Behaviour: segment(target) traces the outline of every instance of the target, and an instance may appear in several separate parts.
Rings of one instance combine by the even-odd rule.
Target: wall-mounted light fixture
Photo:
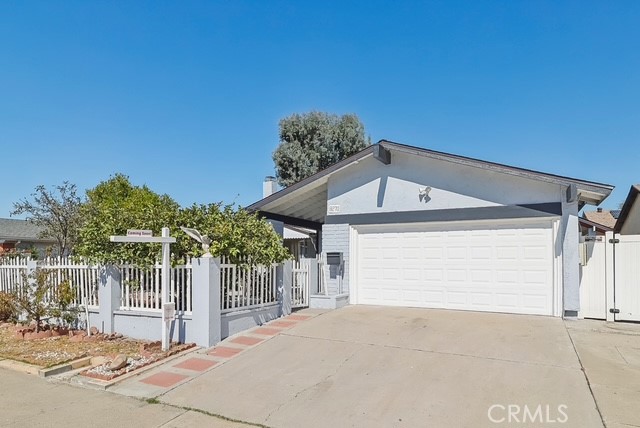
[[[419,190],[419,200],[422,202],[427,202],[431,199],[430,198],[429,194],[432,189],[431,187],[427,186],[425,187],[420,187]]]

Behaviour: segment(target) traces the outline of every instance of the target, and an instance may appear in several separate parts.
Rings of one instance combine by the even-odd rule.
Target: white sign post
[[[162,327],[162,347],[163,351],[169,350],[169,324],[175,317],[175,302],[169,302],[170,272],[170,244],[176,242],[176,237],[169,237],[170,231],[168,227],[163,227],[161,237],[152,237],[150,231],[144,230],[127,230],[127,236],[110,236],[110,242],[133,243],[162,243],[162,269],[161,286],[162,290],[161,301],[161,306],[163,310]]]

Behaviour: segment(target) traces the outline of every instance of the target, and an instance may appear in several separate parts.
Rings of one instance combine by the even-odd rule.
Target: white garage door
[[[356,302],[362,304],[440,308],[546,315],[553,315],[553,252],[551,223],[505,224],[485,221],[472,224],[460,224],[454,227],[450,224],[378,225],[358,228]]]

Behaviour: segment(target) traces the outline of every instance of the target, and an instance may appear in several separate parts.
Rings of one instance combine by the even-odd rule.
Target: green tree
[[[325,168],[354,154],[371,144],[370,138],[365,136],[364,126],[355,114],[338,115],[312,111],[304,114],[294,114],[279,121],[280,144],[273,154],[278,181],[281,186],[288,186],[306,178]]]
[[[180,230],[180,226],[195,228],[212,240],[210,251],[214,256],[226,255],[235,263],[246,259],[248,263],[267,264],[284,261],[290,255],[282,245],[281,240],[269,223],[255,214],[251,214],[241,208],[220,203],[204,205],[195,204],[182,210],[177,203],[167,195],[160,195],[145,186],[135,186],[123,174],[117,174],[87,192],[87,200],[82,209],[83,221],[75,254],[89,258],[92,262],[117,264],[124,261],[145,267],[150,266],[160,257],[160,244],[114,243],[109,241],[110,235],[125,235],[127,229],[149,229],[159,236],[162,227],[170,227],[171,235],[177,238],[176,244],[171,246],[174,261],[202,255],[202,246]]]
[[[37,186],[31,196],[32,200],[25,198],[13,204],[12,216],[26,214],[29,221],[41,228],[40,237],[55,239],[57,246],[56,250],[59,255],[65,255],[71,252],[76,241],[80,223],[80,210],[82,203],[81,199],[77,195],[77,186],[66,181],[61,185],[57,185],[51,190],[42,185]]]
[[[179,217],[179,225],[194,228],[211,239],[210,253],[215,256],[228,256],[233,263],[245,262],[248,264],[264,264],[279,263],[290,257],[287,249],[283,247],[280,236],[276,233],[270,224],[255,213],[250,213],[238,206],[217,204],[195,205],[181,210]],[[201,245],[180,231],[177,235],[177,251],[179,255],[198,256],[202,254]]]
[[[134,186],[126,175],[117,174],[87,191],[87,199],[81,210],[83,220],[75,253],[80,256],[84,256],[94,262],[116,264],[122,261],[132,262],[142,266],[150,266],[159,258],[160,244],[113,243],[109,241],[110,235],[125,235],[128,229],[148,229],[153,231],[155,235],[160,235],[162,227],[175,227],[179,206],[170,196],[157,194],[146,186]]]

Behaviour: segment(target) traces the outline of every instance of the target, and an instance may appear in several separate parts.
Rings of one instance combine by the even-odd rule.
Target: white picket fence
[[[38,267],[50,271],[50,279],[53,284],[52,293],[57,291],[57,287],[64,281],[68,281],[75,287],[76,295],[73,303],[77,305],[86,305],[92,309],[98,306],[97,288],[99,280],[99,268],[82,261],[73,260],[69,258],[46,258],[37,262]],[[22,289],[28,274],[29,257],[11,257],[9,258],[0,258],[0,291],[9,292]]]
[[[27,263],[29,259],[25,257],[4,257],[0,259],[0,292],[12,292],[21,289],[24,282],[24,278],[27,273]]]
[[[69,281],[71,285],[75,287],[76,295],[74,302],[77,305],[86,305],[90,308],[98,308],[98,286],[100,278],[100,270],[98,266],[90,264],[82,260],[74,260],[70,258],[47,258],[38,262],[38,266],[52,272],[51,277],[55,290],[64,281]]]
[[[309,306],[310,275],[310,263],[316,259],[301,259],[301,260],[293,262],[292,277],[292,283],[291,300],[292,308],[300,308]]]
[[[276,264],[268,266],[253,266],[232,263],[226,258],[222,256],[220,273],[221,287],[221,311],[229,312],[255,308],[278,302],[277,290]],[[148,269],[126,264],[118,265],[121,276],[121,294],[120,311],[142,311],[161,312],[161,276],[162,268],[159,263]],[[75,304],[86,305],[92,309],[98,307],[98,289],[100,277],[100,267],[87,263],[81,259],[63,258],[49,258],[38,261],[38,267],[51,270],[55,289],[63,280],[69,280],[76,290]],[[171,267],[169,299],[176,303],[176,310],[188,314],[192,312],[192,267],[189,260],[188,263]],[[22,288],[27,272],[27,258],[0,258],[0,291],[11,291]],[[308,268],[297,263],[294,267],[294,284],[292,293],[295,308],[308,305],[308,287],[309,275]]]
[[[276,268],[276,264],[268,266],[257,265],[252,266],[240,264],[232,264],[226,257],[222,257],[220,266],[221,286],[221,309],[223,313],[254,308],[277,302]]]
[[[161,296],[162,291],[161,282],[162,265],[156,264],[152,268],[146,269],[130,265],[123,264],[118,267],[121,273],[121,310],[162,311]],[[192,313],[192,267],[189,260],[186,264],[171,266],[169,300],[176,303],[176,310],[181,312]]]

